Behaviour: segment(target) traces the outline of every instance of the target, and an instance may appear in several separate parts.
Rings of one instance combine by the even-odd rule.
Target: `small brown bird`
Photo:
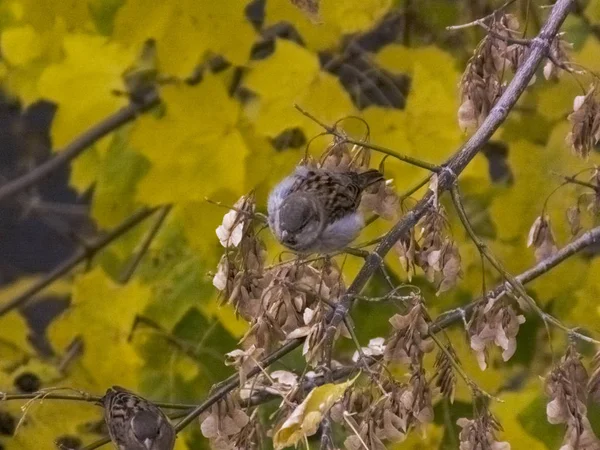
[[[299,253],[322,252],[326,253],[342,249],[354,240],[364,225],[362,214],[358,210],[363,191],[373,184],[384,181],[384,177],[379,171],[372,169],[361,173],[351,172],[334,172],[322,169],[311,169],[305,166],[298,166],[293,174],[287,177],[274,188],[269,197],[268,204],[269,225],[275,236],[283,245]]]
[[[102,403],[105,409],[105,419],[111,439],[119,450],[172,450],[175,444],[176,432],[163,412],[156,406],[150,402],[121,387],[114,386],[108,390],[102,399]]]

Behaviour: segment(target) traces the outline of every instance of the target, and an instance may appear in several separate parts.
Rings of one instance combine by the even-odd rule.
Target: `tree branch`
[[[139,113],[143,112],[158,104],[160,100],[157,91],[152,91],[145,97],[138,102],[132,102],[128,105],[115,113],[107,117],[102,121],[80,135],[61,151],[47,161],[41,164],[31,171],[13,180],[8,182],[0,187],[0,203],[3,201],[37,183],[71,161],[97,141],[127,123],[135,119]]]
[[[133,275],[139,264],[149,248],[152,242],[158,233],[171,209],[173,205],[165,205],[160,208],[158,217],[144,238],[139,249],[135,254],[133,258],[129,261],[119,277],[119,282],[123,284],[127,283]]]
[[[125,220],[118,226],[108,233],[96,239],[90,244],[76,251],[75,254],[61,264],[18,296],[5,303],[0,304],[0,316],[5,314],[14,309],[24,305],[35,295],[61,277],[66,274],[82,262],[91,258],[100,250],[118,238],[126,233],[153,213],[156,209],[147,209],[145,208],[137,212]]]
[[[560,249],[556,254],[551,257],[541,261],[535,266],[515,277],[518,282],[522,284],[527,284],[550,270],[567,259],[590,245],[600,242],[600,227],[596,227],[582,235],[577,239]],[[436,333],[469,316],[478,304],[491,297],[497,297],[506,291],[508,282],[498,286],[491,291],[485,297],[481,297],[464,306],[450,310],[438,316],[434,322],[429,328],[431,333]]]

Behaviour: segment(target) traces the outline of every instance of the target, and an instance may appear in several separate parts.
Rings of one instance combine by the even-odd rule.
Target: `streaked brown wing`
[[[330,223],[338,219],[356,211],[359,205],[362,191],[355,173],[333,173],[315,170],[307,172],[307,176],[297,182],[291,190],[295,191],[314,192],[320,199],[327,214],[327,223]]]

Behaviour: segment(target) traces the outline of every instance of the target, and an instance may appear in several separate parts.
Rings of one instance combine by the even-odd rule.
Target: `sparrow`
[[[364,226],[363,216],[358,209],[363,191],[368,187],[385,179],[378,170],[372,169],[361,173],[353,172],[335,172],[301,165],[296,168],[293,174],[282,180],[271,192],[268,199],[268,224],[274,235],[281,244],[298,253],[327,253],[341,250],[354,240]]]
[[[105,409],[105,419],[109,432],[110,438],[119,450],[172,450],[175,444],[176,432],[163,412],[156,406],[150,402],[121,387],[114,386],[108,390],[101,401]]]

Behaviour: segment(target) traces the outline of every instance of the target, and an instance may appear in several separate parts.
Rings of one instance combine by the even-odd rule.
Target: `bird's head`
[[[311,246],[318,238],[323,230],[325,220],[322,207],[318,200],[314,196],[309,193],[294,193],[285,198],[282,202],[278,211],[279,219],[279,224],[278,237],[281,243],[292,250],[300,252],[311,251]]]

